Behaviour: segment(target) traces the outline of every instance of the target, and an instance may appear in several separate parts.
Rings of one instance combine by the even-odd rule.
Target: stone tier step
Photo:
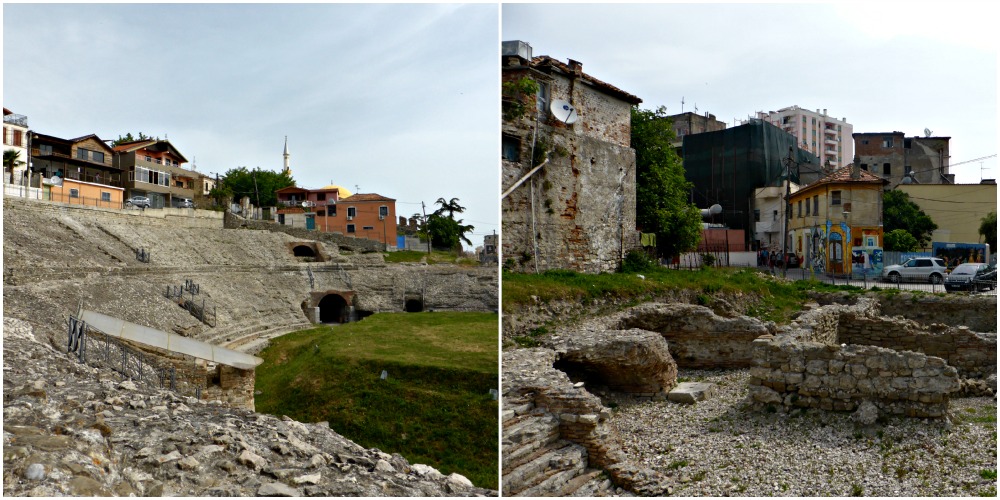
[[[519,496],[559,496],[572,480],[586,473],[587,454],[586,449],[579,445],[563,440],[559,440],[536,451],[533,459],[504,474],[502,487],[504,495]]]
[[[504,422],[502,444],[503,449],[502,468],[505,475],[527,462],[534,459],[542,448],[559,440],[559,419],[554,415],[546,413],[537,415],[523,415]]]

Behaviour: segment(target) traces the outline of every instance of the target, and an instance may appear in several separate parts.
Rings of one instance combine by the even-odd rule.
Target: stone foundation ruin
[[[641,494],[663,494],[665,486],[656,472],[632,466],[620,451],[616,436],[604,424],[604,407],[596,395],[609,392],[635,399],[660,400],[677,385],[677,367],[705,369],[750,369],[748,402],[755,408],[793,407],[852,412],[866,404],[877,414],[938,419],[947,415],[950,399],[959,395],[994,395],[996,390],[996,298],[922,295],[864,295],[828,294],[813,296],[816,301],[785,327],[747,317],[725,318],[705,307],[688,304],[647,303],[538,337],[541,348],[504,351],[503,470],[505,495],[545,495],[610,494],[609,486],[595,483],[590,467],[604,469],[613,484]],[[960,321],[969,321],[972,326],[948,326]],[[899,314],[915,312],[913,319]]]

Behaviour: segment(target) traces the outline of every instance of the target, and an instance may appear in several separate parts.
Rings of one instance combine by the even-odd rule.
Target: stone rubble
[[[338,434],[324,424],[310,424],[227,406],[218,401],[199,400],[122,381],[117,374],[85,366],[45,341],[39,341],[26,322],[5,317],[3,331],[4,383],[3,492],[5,496],[412,496],[495,496],[497,492],[472,486],[467,479],[456,474],[446,476],[428,466],[408,463],[402,456],[364,448]]]

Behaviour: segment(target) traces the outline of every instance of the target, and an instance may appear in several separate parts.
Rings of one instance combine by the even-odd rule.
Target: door
[[[306,229],[309,230],[314,230],[315,228],[315,219],[314,214],[307,214],[305,219],[306,223]]]

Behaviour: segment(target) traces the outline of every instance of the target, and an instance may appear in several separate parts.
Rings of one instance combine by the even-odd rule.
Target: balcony
[[[837,153],[838,154],[835,150],[828,149],[824,151],[824,155],[836,157]]]
[[[825,144],[836,146],[838,142],[835,137],[834,139],[828,136],[825,139]]]
[[[28,126],[27,116],[18,114],[12,114],[14,113],[3,116],[3,123],[23,127],[27,128]]]

